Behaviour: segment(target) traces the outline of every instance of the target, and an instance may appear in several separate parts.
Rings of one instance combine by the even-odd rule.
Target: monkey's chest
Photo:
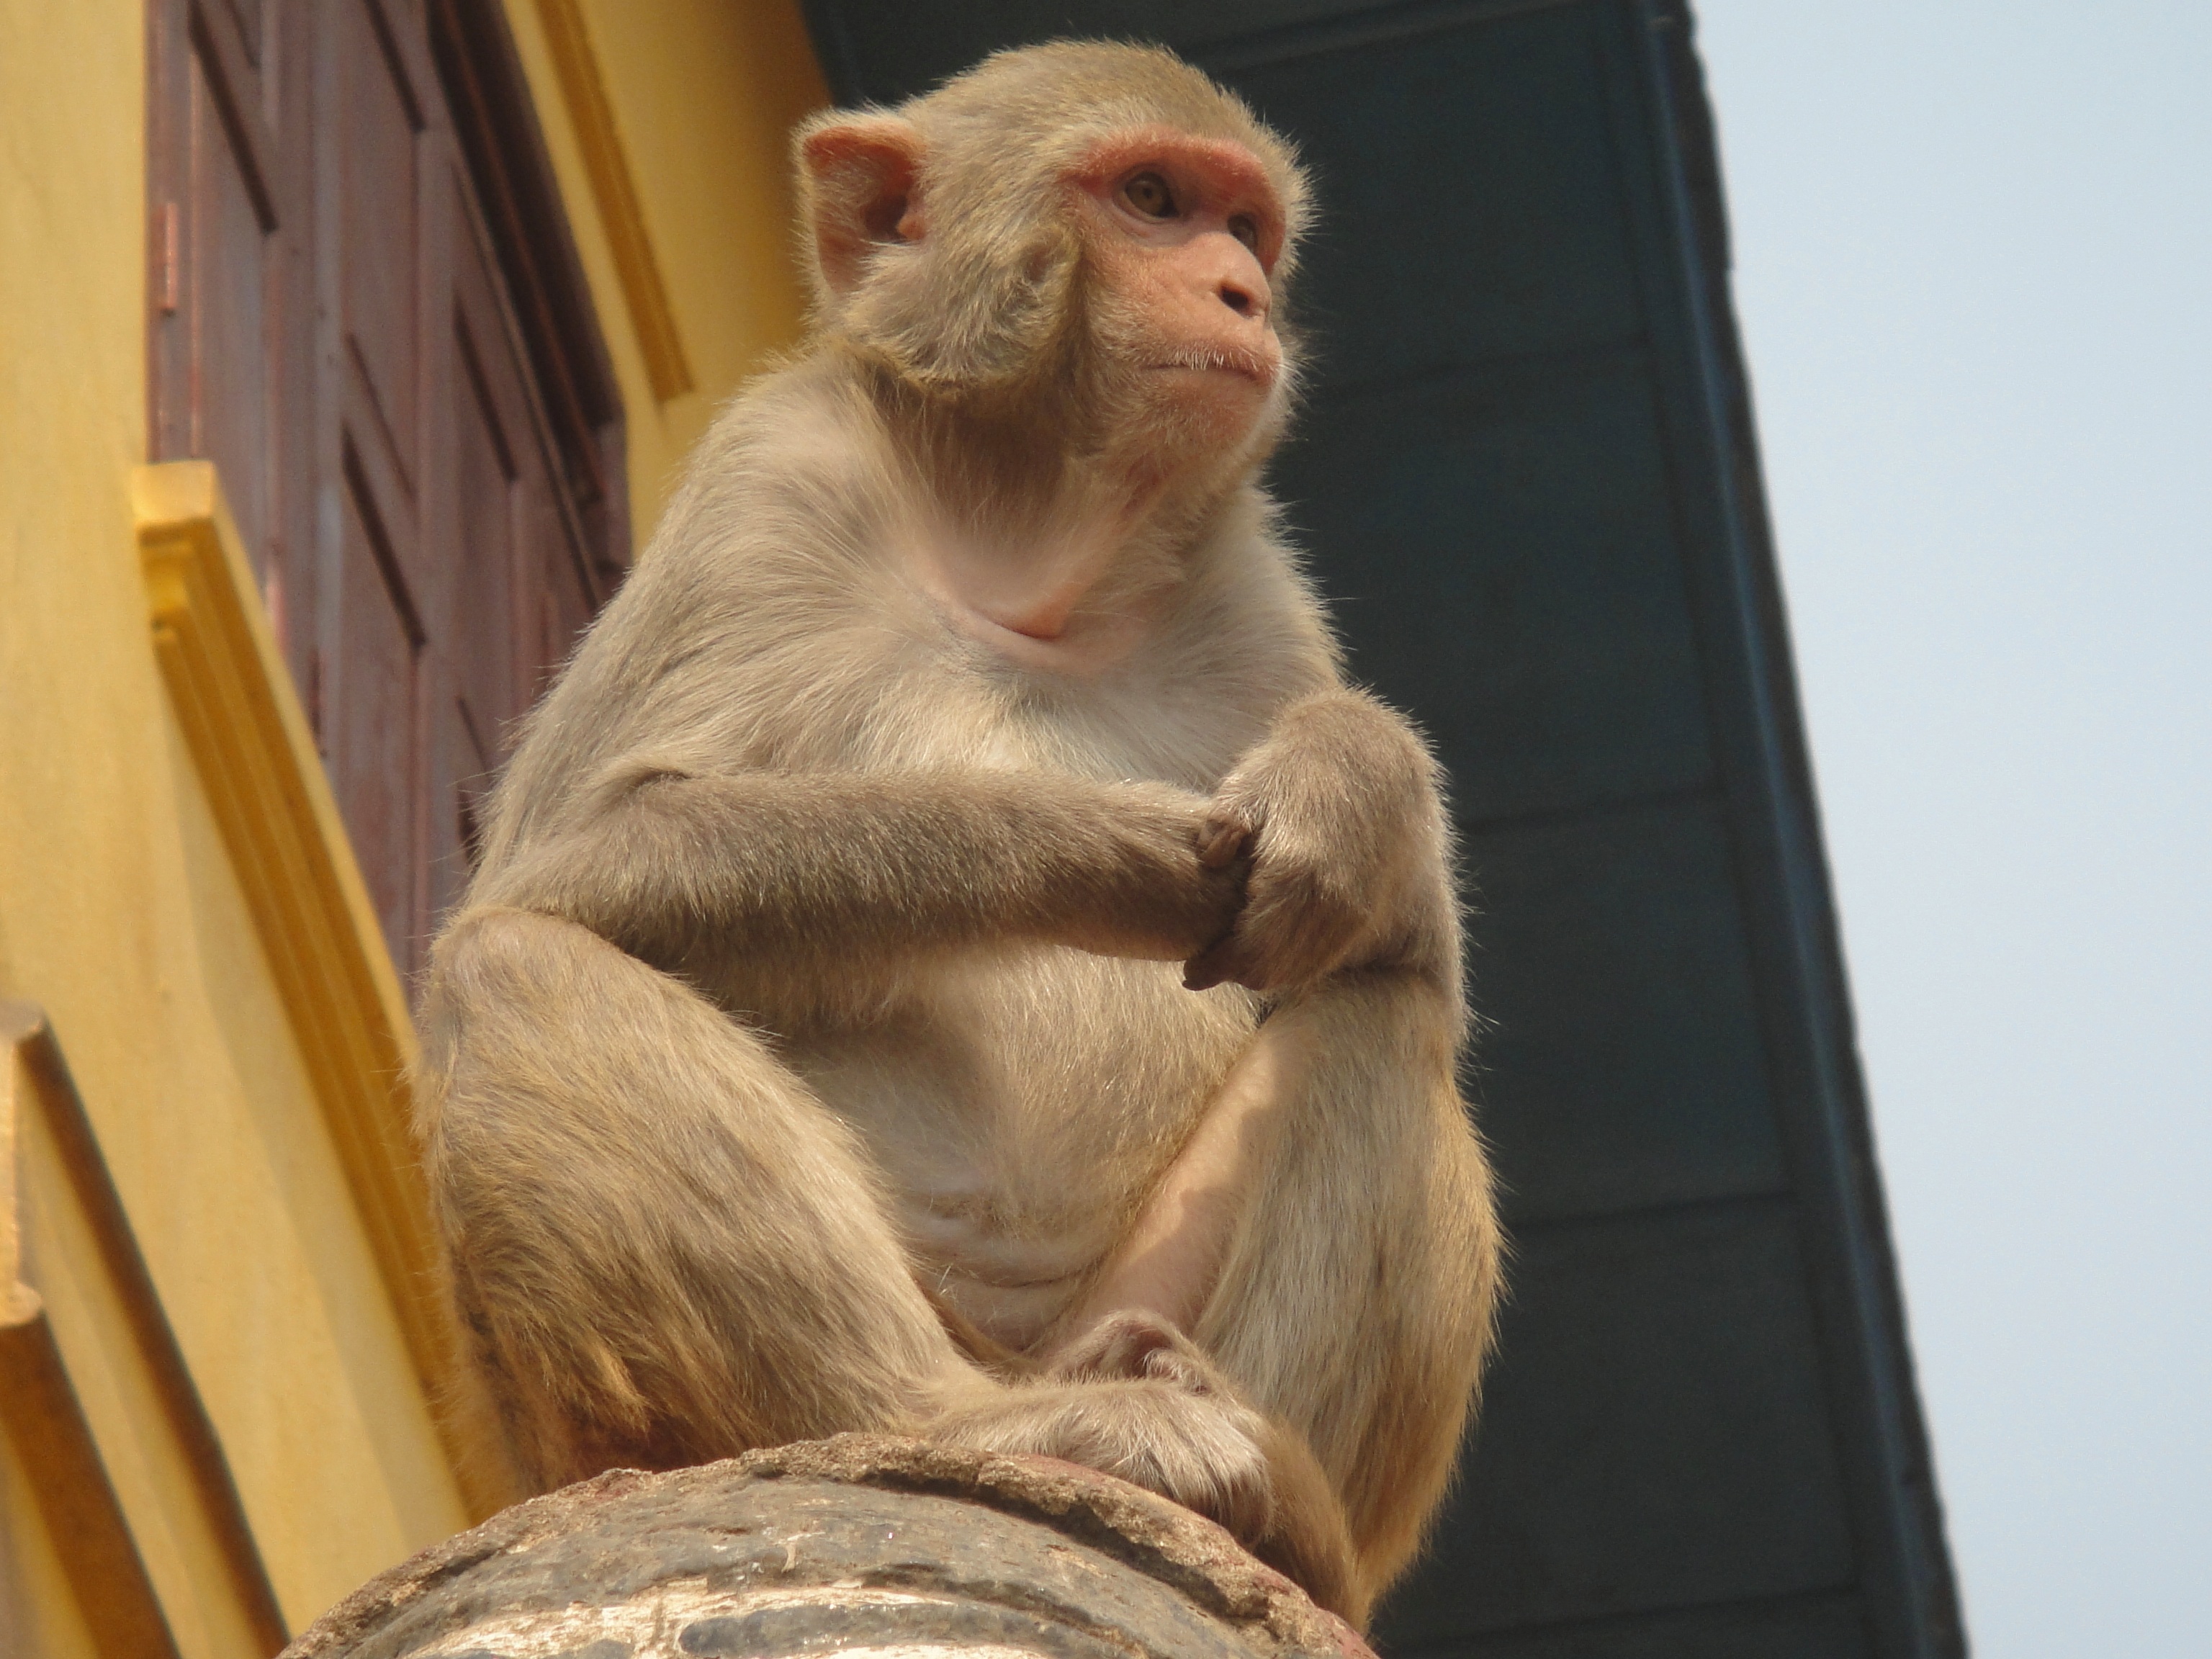
[[[886,1182],[900,1228],[929,1287],[994,1338],[1018,1349],[1040,1336],[1122,1235],[1255,1028],[1251,1000],[1233,988],[1198,995],[1182,989],[1177,966],[1108,959],[1049,947],[952,962],[929,972],[884,1017],[796,1041],[786,1054],[828,1105],[860,1133]]]

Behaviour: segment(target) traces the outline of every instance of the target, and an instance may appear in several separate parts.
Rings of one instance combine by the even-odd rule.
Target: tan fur
[[[1489,1340],[1499,1254],[1486,1168],[1452,1082],[1465,1024],[1447,827],[1427,751],[1400,718],[1343,683],[1328,629],[1254,477],[1286,418],[1288,369],[1259,392],[1146,375],[1145,361],[1212,362],[1138,307],[1070,178],[1104,140],[1158,129],[1243,146],[1267,176],[1285,247],[1269,273],[1278,306],[1306,208],[1294,160],[1241,106],[1164,52],[1064,45],[1006,55],[900,110],[819,118],[797,139],[819,281],[812,349],[745,391],[704,440],[650,550],[529,723],[495,800],[474,887],[433,951],[416,1097],[458,1304],[518,1486],[539,1490],[623,1463],[667,1467],[846,1429],[897,1429],[1092,1462],[1212,1514],[1355,1620],[1412,1556],[1443,1488]],[[1031,581],[1067,594],[1063,634],[1008,633],[972,597]]]

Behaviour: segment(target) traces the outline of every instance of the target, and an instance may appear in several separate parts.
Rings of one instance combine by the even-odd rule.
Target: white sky
[[[1736,249],[1736,290],[1917,1355],[1977,1659],[2186,1659],[2212,1653],[2212,4],[2201,0],[1699,0],[1700,40],[1718,113]]]

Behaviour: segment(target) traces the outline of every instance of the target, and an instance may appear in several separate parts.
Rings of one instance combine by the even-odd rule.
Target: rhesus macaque
[[[1161,51],[1066,43],[1005,54],[897,110],[822,115],[797,135],[817,308],[806,353],[749,386],[708,434],[649,550],[537,711],[497,793],[474,886],[437,945],[426,989],[420,1121],[459,1310],[514,1478],[542,1490],[617,1466],[671,1467],[857,1428],[1066,1458],[1125,1477],[1215,1517],[1355,1621],[1416,1549],[1448,1478],[1490,1334],[1499,1255],[1486,1164],[1454,1088],[1464,1016],[1449,835],[1430,755],[1403,720],[1343,681],[1337,647],[1255,475],[1284,430],[1294,375],[1279,310],[1308,198],[1291,152],[1238,101]]]

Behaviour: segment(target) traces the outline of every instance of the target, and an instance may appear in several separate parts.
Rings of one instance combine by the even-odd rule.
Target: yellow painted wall
[[[146,436],[145,21],[141,0],[0,0],[0,994],[46,1006],[196,1384],[212,1419],[288,1621],[295,1631],[370,1575],[467,1523],[465,1512],[152,649],[129,490]],[[683,457],[722,400],[799,333],[805,295],[791,256],[787,128],[828,98],[791,0],[582,0],[581,12],[696,389],[657,402],[534,0],[507,0],[627,407],[633,523],[642,543]],[[52,1553],[17,1466],[0,1445],[0,1658],[78,1650],[84,1635],[56,1605]],[[69,1358],[93,1368],[78,1381],[136,1530],[157,1503],[88,1338]],[[73,1260],[43,1263],[59,1336],[70,1340]],[[203,1650],[181,1606],[171,1616],[187,1655]]]
[[[792,254],[793,197],[786,136],[798,118],[830,101],[802,21],[792,0],[582,0],[581,10],[696,388],[663,404],[656,401],[550,50],[538,0],[506,0],[623,392],[628,419],[632,517],[638,544],[645,543],[680,463],[715,411],[744,380],[799,337],[806,295]]]
[[[466,1523],[460,1499],[364,1240],[283,1010],[155,665],[131,514],[130,469],[143,458],[145,425],[144,19],[139,0],[0,3],[0,991],[49,1009],[161,1297],[222,1441],[288,1620],[297,1628],[369,1575]]]

